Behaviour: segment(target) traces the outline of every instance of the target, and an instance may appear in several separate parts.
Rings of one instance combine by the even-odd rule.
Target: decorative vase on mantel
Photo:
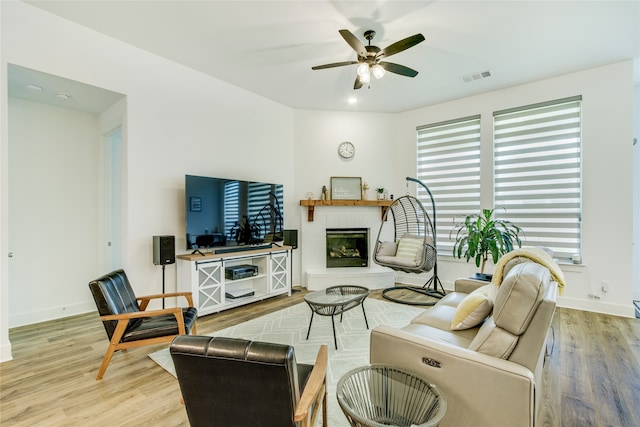
[[[369,187],[366,182],[362,184],[362,200],[368,200],[368,195],[367,191],[369,188]]]

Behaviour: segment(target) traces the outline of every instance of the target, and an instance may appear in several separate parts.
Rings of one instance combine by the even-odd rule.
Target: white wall
[[[397,115],[393,114],[349,112],[338,112],[307,110],[298,110],[295,114],[295,139],[296,160],[295,164],[296,194],[301,200],[310,190],[318,200],[323,184],[329,188],[330,177],[335,176],[359,177],[370,186],[369,195],[371,199],[375,198],[374,187],[385,187],[394,192],[404,191],[404,177],[398,177],[396,171],[396,125]],[[356,151],[355,156],[347,161],[339,158],[337,151],[339,143],[347,140],[354,144]],[[306,220],[306,209],[304,219]]]
[[[98,199],[96,189],[99,183],[98,168],[100,142],[98,116],[10,97],[9,102],[9,178],[10,182],[9,207],[9,240],[12,257],[9,261],[9,326],[14,327],[92,310],[95,306],[87,290],[87,284],[98,270]]]
[[[322,186],[330,187],[330,178],[334,176],[359,177],[370,186],[368,193],[370,199],[375,199],[374,187],[387,187],[391,194],[404,195],[404,177],[396,172],[396,123],[397,115],[392,114],[349,112],[336,112],[309,110],[298,110],[295,114],[295,159],[294,166],[296,180],[295,193],[297,200],[304,199],[307,192],[313,192],[316,200],[320,198]],[[351,141],[357,150],[355,156],[347,161],[338,157],[337,148],[342,141]],[[294,209],[287,211],[287,216],[298,224],[296,228],[302,231],[307,221],[307,207],[297,206],[295,219],[292,214]],[[299,259],[308,260],[309,254],[314,253],[303,233],[300,236],[299,254],[294,253]],[[303,265],[300,272],[300,265],[296,263],[293,275],[294,283],[305,283],[303,271],[309,267],[317,267],[318,260],[310,265]],[[315,209],[331,210],[331,207],[319,207]],[[324,266],[324,258],[318,262]],[[371,232],[377,234],[377,229]]]
[[[126,196],[123,223],[125,227],[125,267],[138,294],[157,293],[161,287],[161,268],[152,264],[152,235],[173,234],[177,237],[176,247],[184,247],[184,174],[223,176],[283,183],[285,187],[285,210],[295,211],[294,170],[290,166],[294,160],[294,117],[293,110],[144,51],[52,15],[21,2],[0,2],[2,49],[2,132],[1,136],[2,216],[0,243],[3,249],[7,248],[9,222],[6,218],[7,171],[8,119],[6,112],[6,66],[10,63],[75,80],[127,95],[127,105],[125,153]],[[0,259],[0,316],[2,361],[11,358],[7,332],[9,284],[7,258],[3,255]],[[167,292],[176,288],[175,266],[167,267]],[[69,267],[73,266],[73,254],[69,254]],[[95,270],[94,277],[104,272]]]
[[[8,209],[4,207],[8,206],[8,108],[7,85],[7,69],[5,61],[1,61],[0,64],[0,362],[12,359],[11,346],[9,339],[9,317],[8,262],[8,258],[4,256],[9,253],[8,244]],[[2,54],[6,39],[4,32],[0,30],[0,52]],[[0,24],[4,19],[4,13],[3,8],[0,4]]]
[[[563,296],[559,298],[559,304],[564,306],[627,316],[633,316],[632,302],[632,153],[633,93],[632,61],[619,63],[436,105],[405,113],[398,121],[399,138],[397,142],[402,164],[405,170],[415,165],[415,130],[417,126],[477,114],[482,114],[482,147],[491,146],[492,113],[498,110],[582,94],[583,152],[583,266],[562,266],[568,283]],[[456,259],[441,258],[439,274],[445,283],[450,283],[457,277],[464,276],[474,271],[476,267]],[[612,287],[607,294],[601,291],[601,281],[609,281]],[[491,171],[491,161],[483,158],[482,167]],[[483,207],[491,207],[491,198],[483,197]],[[484,176],[482,184],[491,187],[491,177]],[[589,297],[590,294],[597,295],[599,300]]]
[[[633,230],[633,243],[632,260],[633,270],[632,274],[633,288],[633,299],[640,301],[640,59],[634,60],[634,80],[635,84],[634,89],[633,128],[633,135],[634,139],[633,146],[633,174],[632,178],[633,184],[633,219],[634,223]]]

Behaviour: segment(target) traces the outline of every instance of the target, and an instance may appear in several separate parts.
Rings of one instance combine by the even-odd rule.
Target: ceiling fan
[[[368,30],[364,32],[364,37],[368,41],[368,45],[364,46],[353,33],[345,29],[339,30],[339,32],[344,39],[357,53],[357,61],[348,61],[315,66],[311,70],[317,70],[344,66],[356,64],[360,64],[357,69],[357,74],[353,89],[359,89],[365,84],[369,84],[371,73],[378,79],[382,78],[386,71],[409,77],[415,77],[419,72],[405,66],[394,63],[383,61],[383,59],[412,47],[425,40],[425,37],[419,33],[396,42],[383,49],[371,45],[371,41],[374,37],[376,33],[372,30]]]

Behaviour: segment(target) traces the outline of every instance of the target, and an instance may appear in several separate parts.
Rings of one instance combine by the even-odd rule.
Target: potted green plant
[[[384,198],[384,196],[385,188],[381,187],[375,189],[377,193],[377,200],[383,200]]]
[[[483,280],[491,280],[492,275],[484,275],[485,264],[490,255],[494,265],[500,257],[514,249],[515,243],[520,248],[522,244],[520,237],[521,228],[509,221],[492,218],[495,209],[483,209],[481,214],[466,215],[464,222],[456,224],[450,232],[450,240],[455,233],[455,242],[453,248],[453,255],[458,258],[466,257],[467,263],[472,257],[475,261],[476,266],[480,268],[480,274],[476,273],[475,278]]]

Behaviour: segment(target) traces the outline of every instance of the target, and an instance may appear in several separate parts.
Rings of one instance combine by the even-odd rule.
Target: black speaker
[[[288,230],[284,229],[283,232],[284,241],[284,245],[289,246],[290,246],[294,249],[297,249],[298,245],[298,230]]]
[[[156,265],[162,265],[171,264],[175,263],[175,236],[153,236],[153,263]]]

